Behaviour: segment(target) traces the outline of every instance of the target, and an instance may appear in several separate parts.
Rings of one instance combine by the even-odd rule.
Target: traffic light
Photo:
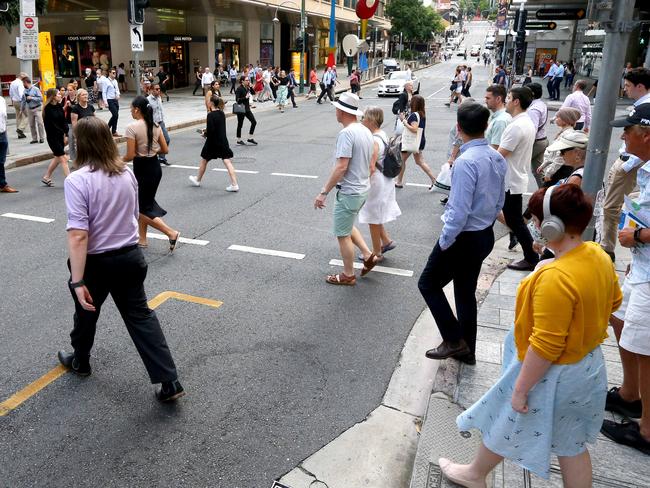
[[[150,6],[150,0],[128,0],[128,20],[130,24],[140,25],[144,24],[145,13],[145,9]]]
[[[297,37],[295,41],[295,45],[296,51],[302,51],[304,42],[302,37]]]

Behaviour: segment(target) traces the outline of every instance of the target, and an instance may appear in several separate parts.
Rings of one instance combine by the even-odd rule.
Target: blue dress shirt
[[[491,226],[504,205],[505,195],[505,180],[507,169],[506,160],[495,150],[488,143],[485,138],[471,140],[461,146],[459,155],[452,167],[451,191],[442,219],[444,226],[438,242],[442,250],[446,250],[453,244],[460,233],[466,231],[479,231]]]

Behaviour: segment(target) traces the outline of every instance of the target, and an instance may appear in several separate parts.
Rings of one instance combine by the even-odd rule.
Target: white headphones
[[[540,229],[541,236],[550,241],[555,241],[561,239],[565,232],[565,226],[563,222],[559,217],[552,215],[550,208],[551,196],[556,186],[549,187],[544,196],[543,205],[543,215],[544,219],[541,224]]]

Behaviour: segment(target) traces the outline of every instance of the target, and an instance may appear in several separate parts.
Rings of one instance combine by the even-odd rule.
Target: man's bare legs
[[[619,350],[623,371],[623,381],[618,393],[622,399],[628,402],[637,401],[640,397],[640,378],[639,355],[630,352],[624,349],[619,346]],[[625,322],[612,315],[609,319],[613,329],[618,343],[620,343],[621,333]],[[650,396],[647,401],[650,402]],[[650,428],[650,424],[647,426]]]

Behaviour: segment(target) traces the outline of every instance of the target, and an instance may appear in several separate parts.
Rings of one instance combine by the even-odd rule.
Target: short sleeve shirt
[[[491,114],[488,122],[488,126],[485,137],[490,145],[499,146],[501,142],[502,135],[507,125],[511,122],[512,118],[506,111],[505,108]]]
[[[71,109],[71,113],[77,114],[79,120],[86,117],[93,116],[95,111],[93,105],[89,103],[86,107],[82,107],[78,104],[73,105]]]
[[[506,177],[506,190],[508,190],[513,194],[522,194],[527,191],[528,185],[528,173],[532,157],[533,146],[537,130],[529,116],[525,112],[514,117],[502,135],[501,142],[499,147],[507,150],[512,153],[505,158],[508,164],[508,169]]]
[[[160,146],[158,142],[160,128],[154,125],[153,134],[153,138],[150,152],[148,149],[147,127],[144,120],[140,119],[128,125],[124,136],[128,139],[134,139],[136,142],[136,155],[139,156],[147,157],[156,155],[160,149]]]
[[[369,175],[369,168],[374,146],[374,142],[372,132],[360,123],[356,122],[349,125],[342,130],[337,137],[335,158],[350,158],[347,170],[340,182],[340,192],[344,194],[364,194],[368,191],[370,186]]]

